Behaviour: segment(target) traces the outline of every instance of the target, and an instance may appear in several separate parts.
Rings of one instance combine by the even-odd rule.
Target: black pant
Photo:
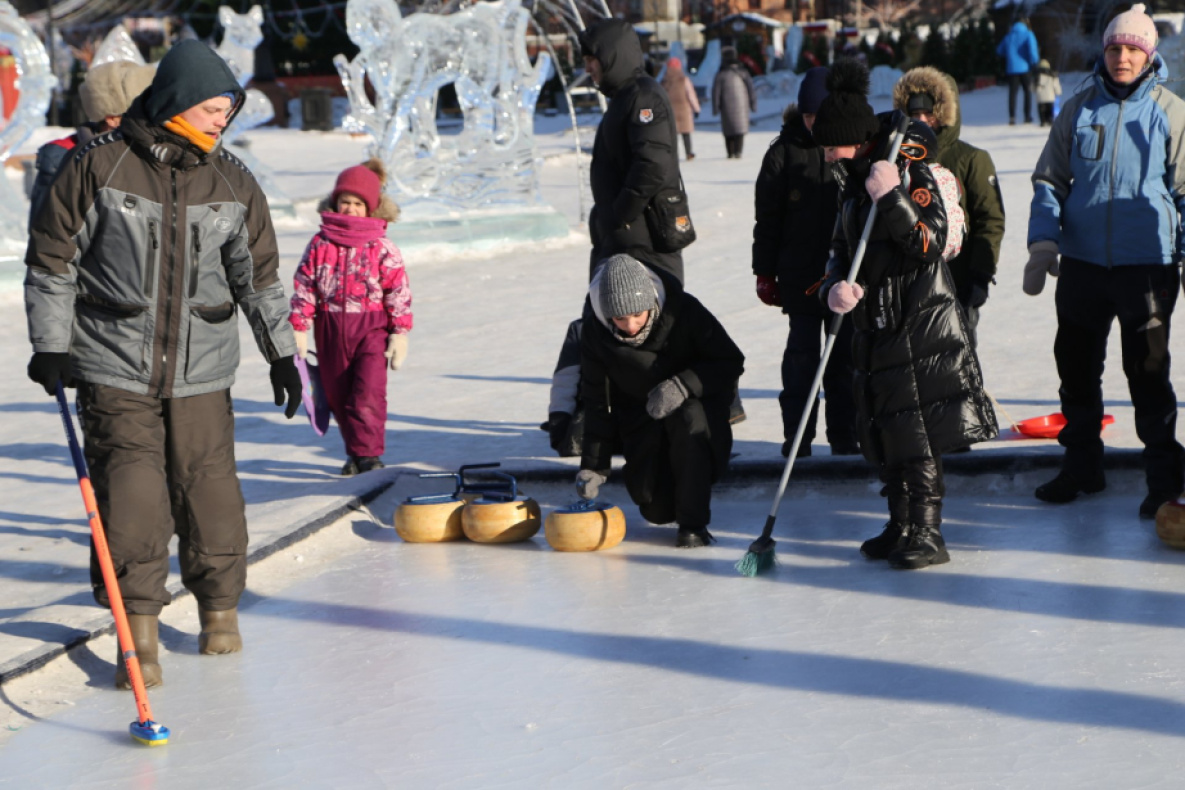
[[[1054,119],[1053,108],[1054,107],[1053,103],[1038,102],[1037,106],[1039,122],[1043,125],[1052,125]]]
[[[899,464],[881,467],[880,476],[886,487],[889,504],[890,520],[900,525],[911,524],[918,526],[940,527],[941,521],[942,499],[945,493],[942,462],[940,457],[920,457],[909,459]]]
[[[681,135],[687,159],[690,159],[695,156],[692,148],[692,135],[689,133],[684,133]]]
[[[1008,102],[1009,121],[1014,121],[1016,117],[1015,111],[1018,85],[1023,89],[1023,99],[1024,119],[1026,123],[1032,123],[1031,102],[1031,75],[1027,73],[1008,74],[1009,91]]]
[[[782,391],[779,398],[786,442],[792,441],[805,407],[808,394],[820,361],[823,329],[831,319],[813,315],[791,314],[789,318],[789,335],[782,362]],[[856,426],[857,411],[853,385],[854,370],[852,359],[852,322],[850,318],[843,321],[823,376],[827,438],[830,446],[854,449],[858,444]],[[815,437],[818,406],[816,399],[803,434],[803,447],[808,447]]]
[[[1153,492],[1179,495],[1185,482],[1182,470],[1182,446],[1176,441],[1177,401],[1170,377],[1170,322],[1180,286],[1177,265],[1151,265],[1106,267],[1063,257],[1055,295],[1058,323],[1054,352],[1061,382],[1060,397],[1067,423],[1058,437],[1065,449],[1064,468],[1082,480],[1102,475],[1103,444],[1100,434],[1103,414],[1102,377],[1108,336],[1113,321],[1118,318],[1121,335],[1122,362],[1134,410],[1137,434],[1145,447],[1143,454],[1148,489]]]
[[[743,150],[744,135],[724,135],[727,154],[729,158],[740,158]]]
[[[661,421],[651,419],[643,413],[630,415],[621,427],[625,465],[623,470],[627,491],[643,517],[655,524],[676,522],[681,526],[694,527],[707,526],[710,522],[711,485],[726,468],[732,444],[731,428],[727,420],[730,397],[703,399],[689,398],[682,407]]]
[[[79,386],[80,415],[85,439],[85,453],[127,613],[153,615],[171,600],[165,584],[169,568],[169,542],[175,532],[179,536],[178,556],[182,580],[204,610],[223,610],[236,607],[245,587],[248,534],[234,454],[234,418],[229,389],[184,398],[162,399],[101,385],[89,384]],[[91,577],[97,603],[110,605],[92,546]]]

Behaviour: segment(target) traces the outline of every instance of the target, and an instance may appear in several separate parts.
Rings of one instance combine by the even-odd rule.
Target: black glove
[[[286,356],[271,363],[270,378],[273,388],[276,406],[283,406],[287,396],[287,406],[284,412],[286,418],[291,419],[296,413],[298,408],[302,401],[302,383],[300,375],[295,365],[293,356]]]
[[[52,396],[56,395],[56,385],[60,380],[65,388],[74,385],[71,373],[71,362],[69,353],[55,352],[35,352],[30,361],[27,368],[28,377],[34,382],[42,385],[48,395]]]
[[[981,308],[988,300],[989,288],[994,282],[994,278],[985,272],[973,270],[957,295],[959,302],[968,308]]]
[[[549,435],[549,443],[554,451],[560,452],[567,440],[572,421],[572,415],[566,412],[557,412],[549,413],[548,429]]]

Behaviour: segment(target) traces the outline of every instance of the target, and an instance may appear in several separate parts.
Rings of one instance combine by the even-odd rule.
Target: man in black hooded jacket
[[[680,186],[675,118],[666,91],[646,72],[640,43],[631,23],[620,19],[605,19],[579,34],[586,68],[599,90],[610,100],[595,138],[590,174],[594,206],[589,222],[593,247],[590,262],[590,278],[597,263],[617,253],[627,253],[649,266],[672,274],[683,283],[683,264],[681,252],[658,252],[644,216],[646,207],[661,189]]]

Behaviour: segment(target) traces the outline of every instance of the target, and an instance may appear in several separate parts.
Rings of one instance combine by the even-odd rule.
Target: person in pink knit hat
[[[331,195],[320,205],[322,227],[309,243],[296,272],[290,319],[302,359],[308,354],[308,330],[313,326],[322,383],[330,409],[342,432],[348,458],[340,474],[348,476],[383,468],[387,406],[387,367],[398,371],[408,356],[408,336],[413,324],[410,287],[399,248],[386,237],[387,224],[398,220],[399,208],[382,192],[386,174],[380,160],[375,159],[346,169],[338,177]]]

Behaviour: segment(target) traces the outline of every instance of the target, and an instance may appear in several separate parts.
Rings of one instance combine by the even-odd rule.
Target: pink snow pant
[[[346,313],[318,311],[314,321],[314,332],[321,380],[329,407],[340,428],[348,455],[356,457],[381,457],[385,449],[385,425],[387,413],[387,317],[384,312]]]

